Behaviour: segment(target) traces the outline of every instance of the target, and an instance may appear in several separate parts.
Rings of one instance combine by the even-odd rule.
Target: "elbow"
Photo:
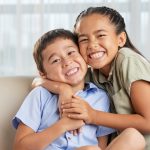
[[[139,127],[140,125],[140,131],[144,134],[150,134],[150,119],[146,119],[146,117],[144,122],[140,124],[139,122],[138,125]]]

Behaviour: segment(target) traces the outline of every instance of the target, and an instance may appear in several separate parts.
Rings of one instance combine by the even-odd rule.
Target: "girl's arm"
[[[66,91],[69,92],[71,91],[71,87],[67,84],[60,82],[53,81],[42,77],[37,77],[33,80],[32,84],[32,88],[34,88],[38,86],[41,86],[45,88],[51,92],[57,94],[62,94]]]
[[[76,129],[84,125],[83,121],[79,120],[75,120],[65,117],[61,119],[60,120],[50,127],[42,131],[37,133],[35,132],[29,127],[22,123],[20,123],[17,129],[16,135],[14,143],[14,150],[42,150],[44,149],[51,143],[60,136],[67,131]]]
[[[138,129],[140,132],[145,133],[150,133],[150,108],[149,110],[150,104],[150,84],[149,82],[141,81],[135,81],[131,86],[131,94],[130,92],[131,100],[132,104],[135,111],[135,114],[116,114],[99,111],[92,109],[85,101],[79,102],[78,100],[78,102],[73,99],[71,102],[66,102],[63,106],[62,104],[63,111],[67,112],[65,113],[71,113],[68,115],[70,118],[79,119],[83,119],[85,122],[97,125],[101,125],[122,130],[126,128],[132,127]],[[80,103],[84,103],[85,104],[80,104]]]
[[[38,86],[41,86],[45,88],[49,91],[53,93],[61,95],[61,97],[63,100],[70,99],[72,97],[73,93],[71,86],[67,84],[60,82],[53,81],[45,78],[40,77],[36,77],[33,81],[32,84],[32,88],[34,88]]]
[[[71,86],[70,86],[67,84],[60,82],[53,81],[42,77],[37,77],[33,80],[32,84],[32,88],[34,88],[38,86],[41,86],[45,88],[49,91],[56,94],[59,94],[59,105],[60,115],[61,113],[60,105],[62,101],[67,101],[71,99],[73,94],[73,92]]]

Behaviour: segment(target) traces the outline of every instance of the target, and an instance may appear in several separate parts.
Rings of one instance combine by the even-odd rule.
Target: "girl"
[[[124,19],[117,11],[107,7],[92,7],[80,13],[80,14],[77,18],[75,25],[75,32],[78,37],[80,52],[84,59],[91,67],[87,76],[87,79],[94,82],[98,86],[105,89],[108,93],[112,100],[112,106],[116,113],[107,113],[95,110],[90,107],[85,101],[81,100],[81,98],[73,96],[72,100],[63,101],[61,107],[64,113],[68,113],[68,117],[76,119],[83,119],[86,123],[106,126],[117,129],[121,131],[127,128],[132,127],[142,132],[145,138],[147,146],[146,145],[146,150],[150,149],[150,108],[149,110],[150,102],[150,64],[140,53],[134,46],[131,42],[126,31],[125,26]],[[53,90],[60,93],[61,99],[65,99],[63,95],[64,87],[59,85],[59,89],[56,82]],[[50,88],[48,81],[46,86]],[[67,93],[69,96],[69,88]],[[66,87],[68,85],[63,85]]]

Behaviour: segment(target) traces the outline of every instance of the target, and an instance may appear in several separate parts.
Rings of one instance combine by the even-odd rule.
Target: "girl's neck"
[[[99,69],[101,71],[99,72],[103,72],[102,73],[106,78],[108,78],[111,68],[111,65],[110,64],[104,67]]]

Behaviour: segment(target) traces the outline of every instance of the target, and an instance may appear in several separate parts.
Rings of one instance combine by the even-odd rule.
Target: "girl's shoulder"
[[[143,63],[142,64],[150,66],[150,64],[148,60],[141,55],[130,49],[131,48],[123,47],[125,48],[121,48],[119,51],[117,56],[115,60],[116,64],[119,65],[119,68],[121,64],[127,62],[125,63],[130,63],[128,64],[132,63],[136,64],[141,63],[139,64]]]
[[[118,53],[118,57],[122,57],[121,56],[124,58],[132,58],[130,57],[136,58],[140,58],[138,57],[143,58],[143,56],[142,56],[131,49],[126,47],[124,47],[120,49]]]

